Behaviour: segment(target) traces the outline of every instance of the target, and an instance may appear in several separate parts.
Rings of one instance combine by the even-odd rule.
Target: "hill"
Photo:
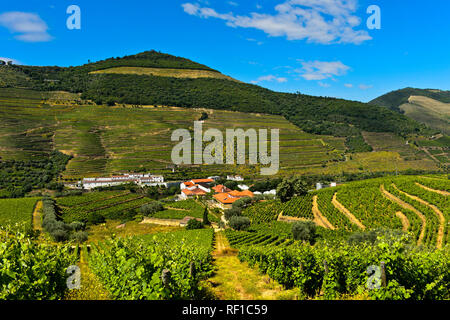
[[[29,78],[28,88],[42,91],[65,91],[82,94],[81,98],[94,101],[98,104],[109,104],[160,105],[189,108],[199,108],[218,109],[245,112],[256,112],[283,116],[306,132],[344,137],[360,137],[361,130],[379,132],[391,132],[403,136],[419,133],[428,134],[425,127],[406,117],[390,110],[359,102],[331,98],[276,92],[255,85],[237,82],[208,67],[186,59],[152,51],[121,58],[113,58],[77,67],[62,68],[56,67],[11,66],[17,73],[24,74]],[[208,72],[209,78],[185,77],[178,77],[188,72],[203,73]],[[138,68],[139,72],[130,72],[131,68]],[[157,68],[156,72],[146,68]],[[123,72],[124,68],[129,72]]]
[[[444,103],[450,103],[450,91],[445,91],[433,89],[420,89],[407,87],[409,88],[406,88],[390,92],[379,97],[369,102],[369,104],[386,107],[390,109],[395,111],[400,112],[400,106],[403,104],[408,103],[411,96],[420,96],[429,98]]]
[[[229,128],[275,128],[280,129],[280,175],[297,173],[312,174],[330,174],[376,172],[414,169],[419,170],[436,170],[437,166],[425,153],[412,144],[406,146],[404,139],[392,133],[385,133],[382,139],[370,139],[370,134],[364,133],[365,138],[375,151],[352,154],[346,138],[306,133],[279,115],[273,115],[222,110],[192,109],[169,107],[144,106],[134,107],[130,105],[110,106],[99,106],[81,103],[78,95],[61,92],[44,92],[12,88],[0,90],[0,157],[4,160],[38,161],[46,159],[53,149],[72,156],[61,178],[69,180],[89,176],[107,175],[123,171],[148,171],[162,174],[179,180],[184,174],[200,176],[233,173],[248,176],[256,176],[259,169],[253,166],[203,166],[186,169],[180,168],[173,176],[167,167],[171,164],[171,151],[175,143],[170,140],[171,132],[177,128],[188,128],[192,130],[193,122],[201,118],[203,111],[209,115],[204,122],[204,129],[215,128],[222,130]],[[385,147],[386,141],[395,141],[389,148]]]
[[[176,128],[192,128],[193,121],[200,119],[203,112],[209,113],[204,127],[215,128],[280,128],[280,174],[304,173],[310,174],[366,173],[401,170],[437,170],[441,162],[415,145],[406,143],[418,135],[426,136],[430,133],[425,126],[387,108],[340,99],[276,92],[255,85],[239,82],[225,76],[215,70],[189,60],[153,51],[120,58],[113,58],[77,67],[6,66],[3,70],[18,82],[8,84],[9,88],[0,88],[0,110],[2,121],[0,128],[0,156],[3,160],[44,161],[54,149],[73,157],[62,175],[62,179],[73,180],[82,177],[116,173],[122,171],[148,171],[162,173],[178,180],[187,172],[182,169],[172,176],[168,167],[171,163],[170,156],[174,143],[170,141],[170,133]],[[254,176],[260,169],[253,166],[233,167],[204,166],[189,169],[189,176],[201,176],[228,172]],[[385,136],[379,140],[375,133]]]
[[[386,107],[390,109],[404,114],[410,118],[425,124],[431,128],[447,135],[450,135],[450,91],[446,91],[427,89],[422,89],[406,88],[401,90],[391,92],[371,101],[370,104],[382,106]]]

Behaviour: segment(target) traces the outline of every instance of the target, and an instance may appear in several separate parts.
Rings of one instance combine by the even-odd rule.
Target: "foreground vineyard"
[[[199,281],[212,273],[211,255],[213,236],[213,229],[195,231],[183,231],[138,239],[123,239],[111,240],[95,246],[89,257],[89,265],[105,287],[115,299],[190,299],[198,297],[200,293]]]
[[[295,197],[283,204],[279,199],[256,202],[243,210],[243,214],[251,219],[251,223],[245,231],[226,229],[222,236],[226,236],[231,254],[237,254],[241,262],[256,268],[299,297],[319,299],[449,299],[450,241],[448,224],[450,216],[449,181],[445,177],[394,176],[348,183],[332,188],[309,192],[306,196]],[[13,230],[18,222],[30,227],[34,204],[39,198],[8,199],[0,201],[0,226],[8,226],[8,233],[1,232],[0,299],[62,299],[69,296],[65,283],[67,266],[80,264],[103,289],[111,299],[154,299],[203,299],[211,297],[204,280],[213,277],[217,267],[211,253],[215,237],[213,228],[177,231],[180,227],[167,227],[142,224],[132,216],[129,222],[132,232],[118,232],[129,226],[122,219],[129,212],[140,215],[134,208],[140,204],[154,201],[141,194],[127,191],[101,191],[44,200],[44,204],[51,203],[55,213],[56,224],[65,228],[67,222],[85,219],[94,213],[104,216],[115,228],[101,237],[102,224],[94,225],[87,232],[98,232],[95,240],[88,240],[90,250],[85,249],[85,258],[82,262],[77,254],[75,236],[57,244],[45,234],[49,232],[45,227],[42,235],[30,233],[25,236]],[[164,201],[164,210],[154,213],[152,217],[179,218],[188,215],[201,218],[205,208],[196,200],[174,202]],[[292,222],[281,221],[280,216],[292,217],[316,227],[314,236],[309,239],[294,237]],[[374,290],[368,284],[371,276],[366,269],[371,266],[380,267],[383,261],[385,267],[386,285]],[[218,221],[217,217],[211,216],[211,221]],[[225,269],[218,273],[224,275]]]
[[[297,287],[305,297],[315,297],[319,295],[327,299],[334,299],[347,295],[366,295],[373,299],[449,299],[450,267],[450,250],[428,251],[415,250],[400,242],[391,243],[381,242],[375,246],[362,245],[354,246],[342,244],[337,247],[318,246],[312,247],[305,245],[286,248],[272,247],[246,247],[240,250],[239,257],[242,261],[246,261],[288,288]],[[380,266],[384,261],[387,284],[373,291],[368,284],[369,280],[368,266]]]

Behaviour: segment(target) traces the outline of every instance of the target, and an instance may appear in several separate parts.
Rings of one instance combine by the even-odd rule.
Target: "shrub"
[[[156,201],[142,206],[140,209],[141,213],[145,216],[150,216],[156,213],[157,212],[165,210],[161,202]]]
[[[87,220],[88,224],[93,225],[100,224],[105,222],[105,218],[103,216],[96,212],[90,212],[88,215]]]
[[[229,226],[235,230],[245,230],[249,228],[251,223],[249,218],[247,217],[237,216],[233,216],[229,221]]]
[[[83,222],[75,221],[71,223],[70,226],[73,231],[80,231],[84,230],[85,226],[85,224]]]
[[[252,198],[248,197],[244,197],[237,200],[232,204],[232,208],[235,208],[242,209],[246,207],[252,203]]]
[[[237,216],[241,216],[241,209],[236,208],[233,208],[225,210],[224,215],[226,220],[230,220],[232,217]]]
[[[88,233],[84,231],[76,231],[78,232],[73,232],[70,236],[70,240],[80,243],[87,241],[88,237]]]
[[[210,225],[211,225],[211,223],[208,218],[208,211],[207,207],[205,207],[203,215],[203,225],[207,226]]]
[[[186,228],[187,230],[202,229],[203,227],[203,223],[195,219],[192,219],[188,221]]]
[[[294,223],[292,227],[292,233],[295,240],[307,241],[311,243],[312,244],[314,243],[317,236],[316,231],[316,225],[311,221],[300,221],[295,223]]]
[[[58,242],[67,241],[69,238],[69,234],[66,230],[62,229],[56,229],[50,233],[54,239],[54,240]]]

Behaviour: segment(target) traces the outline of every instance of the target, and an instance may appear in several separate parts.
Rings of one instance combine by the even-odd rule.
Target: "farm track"
[[[348,217],[351,222],[357,225],[360,229],[365,230],[366,228],[354,215],[337,200],[337,191],[333,196],[332,203],[336,208],[337,209],[346,216]]]
[[[449,192],[440,190],[433,189],[423,185],[417,182],[415,182],[416,185],[428,191],[440,194],[445,196],[449,196],[450,194]]]
[[[396,212],[396,216],[400,219],[403,226],[402,229],[405,232],[407,232],[410,226],[410,224],[408,219],[401,211],[397,211],[399,212]]]
[[[318,207],[317,199],[318,197],[319,196],[315,195],[313,197],[313,205],[312,210],[314,217],[314,222],[318,225],[328,229],[335,230],[336,229],[320,211]]]
[[[42,225],[41,212],[43,205],[42,201],[38,201],[35,206],[32,217],[32,222],[33,230],[42,230]]]
[[[424,205],[428,206],[430,208],[435,212],[439,219],[439,227],[437,239],[437,247],[438,249],[442,248],[443,241],[446,221],[444,214],[435,206],[416,196],[411,195],[401,190],[394,184],[395,189],[406,196],[414,200],[419,202]]]
[[[250,268],[247,263],[240,262],[237,256],[237,250],[230,248],[228,241],[223,231],[215,233],[215,248],[212,254],[214,260],[215,274],[205,282],[216,299],[223,300],[272,300],[279,299],[282,294],[284,300],[286,295],[293,298],[295,294],[295,290],[286,290],[279,284],[266,275],[260,274],[257,268]]]
[[[384,185],[381,185],[380,188],[381,191],[384,196],[391,201],[396,203],[402,207],[415,213],[419,218],[422,222],[422,226],[421,229],[417,243],[417,245],[421,245],[423,241],[424,235],[425,237],[426,225],[427,223],[425,215],[419,211],[411,205],[398,198],[392,194],[387,191],[384,187]]]

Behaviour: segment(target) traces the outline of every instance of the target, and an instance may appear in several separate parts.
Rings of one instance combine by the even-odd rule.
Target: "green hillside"
[[[437,166],[426,154],[413,145],[405,145],[404,139],[392,133],[387,135],[378,142],[371,139],[366,139],[376,151],[355,153],[353,145],[347,145],[347,138],[306,133],[282,116],[221,110],[192,109],[169,107],[98,106],[80,103],[75,96],[61,92],[46,92],[9,88],[0,90],[0,156],[2,160],[45,161],[54,149],[74,157],[68,162],[62,177],[66,179],[78,179],[82,177],[109,174],[125,171],[144,171],[159,172],[170,178],[171,150],[175,144],[170,138],[172,131],[177,128],[187,128],[192,130],[193,122],[201,118],[203,111],[209,115],[204,124],[204,129],[215,128],[223,131],[228,128],[271,128],[280,130],[280,175],[297,173],[314,174],[339,174],[343,172],[358,173],[414,169],[421,170],[436,170]],[[179,171],[173,177],[178,179],[184,174],[201,176],[230,173],[254,176],[259,175],[259,168],[252,166],[217,166],[200,166]],[[385,149],[378,145],[389,140],[395,141],[392,147]]]
[[[159,105],[189,108],[199,108],[218,109],[245,112],[258,112],[283,116],[306,132],[344,137],[359,137],[361,130],[379,132],[392,132],[403,136],[419,133],[428,133],[424,126],[395,112],[371,105],[353,101],[323,97],[315,97],[306,95],[275,92],[255,85],[236,82],[227,79],[199,78],[190,79],[150,75],[126,74],[105,74],[91,73],[95,71],[121,67],[163,68],[215,71],[203,65],[181,58],[153,51],[122,58],[113,58],[77,67],[62,68],[56,67],[11,66],[15,71],[29,77],[28,87],[40,91],[65,91],[82,94],[82,99],[94,101],[98,104],[109,104],[122,103],[140,105]]]
[[[228,172],[251,176],[256,176],[260,168],[253,166],[201,166],[182,169],[171,176],[171,151],[175,143],[170,141],[170,133],[177,128],[192,128],[193,122],[208,112],[205,128],[269,128],[280,129],[280,174],[326,174],[387,172],[409,170],[437,170],[441,164],[439,153],[436,158],[408,141],[419,137],[426,143],[431,132],[424,126],[394,111],[368,104],[340,99],[276,92],[257,86],[225,78],[221,73],[189,60],[153,51],[120,58],[113,58],[77,67],[59,67],[8,66],[0,69],[0,75],[15,79],[0,89],[0,156],[2,160],[45,161],[55,149],[72,157],[60,178],[67,180],[126,171],[155,171],[179,180],[183,175],[202,176]],[[131,70],[154,70],[147,74],[127,74]],[[202,73],[218,77],[185,77]],[[386,139],[371,139],[374,133],[385,135]],[[128,72],[108,73],[117,69]],[[393,141],[385,148],[383,142]]]

